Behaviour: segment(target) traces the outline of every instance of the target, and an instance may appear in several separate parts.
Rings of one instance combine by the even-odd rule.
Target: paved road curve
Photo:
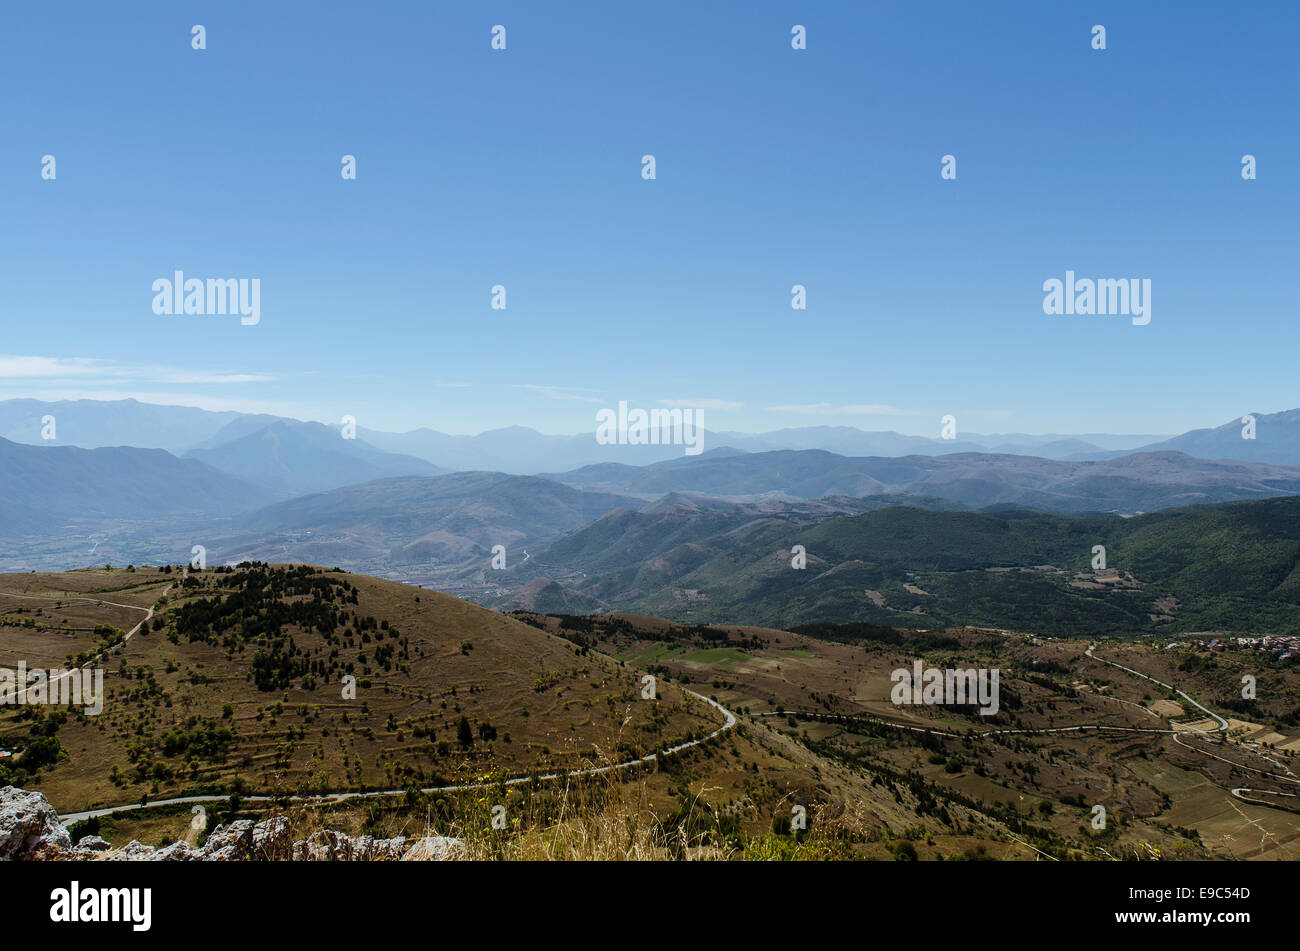
[[[453,792],[493,788],[501,785],[510,786],[539,781],[553,781],[563,778],[591,776],[620,771],[689,749],[708,741],[735,727],[737,720],[736,716],[716,701],[681,686],[684,692],[712,706],[726,718],[723,725],[701,738],[684,742],[636,759],[614,764],[571,771],[566,773],[550,773],[538,776],[522,776],[499,782],[474,783],[419,788],[420,793]],[[91,818],[155,807],[228,801],[231,796],[210,794],[174,798],[149,802],[145,804],[133,803],[62,815],[59,820],[65,825]],[[287,796],[241,795],[239,800],[249,802],[339,802],[352,799],[401,796],[407,794],[406,788],[374,791],[351,791],[304,795],[298,794]]]
[[[1187,728],[1195,732],[1202,733],[1225,732],[1229,727],[1227,720],[1221,716],[1205,707],[1180,690],[1130,668],[1095,656],[1094,652],[1096,645],[1092,644],[1084,653],[1091,658],[1122,670],[1173,691],[1213,719],[1218,723],[1216,730],[1212,731],[1195,730],[1194,728]]]

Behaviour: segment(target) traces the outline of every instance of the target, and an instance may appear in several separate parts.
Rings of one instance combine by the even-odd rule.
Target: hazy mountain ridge
[[[713,448],[698,456],[675,455],[643,467],[608,461],[544,477],[473,471],[442,477],[431,463],[344,437],[336,427],[269,416],[208,414],[202,418],[216,426],[182,460],[161,451],[130,448],[83,450],[54,443],[6,444],[0,486],[4,502],[3,564],[13,568],[82,566],[87,557],[133,561],[187,559],[190,548],[201,543],[218,559],[300,560],[403,575],[405,580],[468,586],[474,597],[499,599],[537,575],[571,586],[598,563],[605,576],[592,598],[632,586],[643,596],[714,556],[718,544],[738,545],[784,520],[804,525],[904,502],[929,508],[986,509],[1009,505],[1053,512],[1130,514],[1186,505],[1300,494],[1300,469],[1257,462],[1200,459],[1169,450],[1090,461],[1072,461],[993,453],[852,457],[816,449],[749,452],[730,447]],[[1260,416],[1259,432],[1274,441],[1290,415]],[[518,427],[492,435],[506,448],[516,438],[551,439]],[[488,559],[494,546],[505,546],[509,573],[488,570]],[[86,540],[86,521],[112,521],[92,544]],[[130,402],[129,413],[149,415],[159,408]],[[8,401],[20,403],[28,415],[42,407],[32,401]],[[38,547],[21,540],[35,532],[44,536]],[[620,533],[597,545],[592,542],[613,529]],[[607,559],[621,551],[624,562],[614,567]]]
[[[269,494],[256,486],[192,459],[179,459],[163,450],[110,447],[88,449],[66,446],[27,446],[0,439],[0,522],[7,537],[31,533],[52,533],[100,519],[156,520],[167,517],[217,516],[253,509],[271,500]]]
[[[552,476],[569,485],[652,498],[672,492],[690,492],[745,500],[775,493],[797,498],[903,493],[944,497],[976,508],[1008,503],[1057,512],[1106,511],[1127,514],[1172,506],[1300,493],[1300,469],[1254,463],[1202,460],[1174,452],[1134,454],[1110,460],[1075,462],[995,454],[850,458],[815,450],[747,454],[717,458],[704,455],[690,462],[663,463],[648,467],[604,465]]]
[[[1300,465],[1300,408],[1272,414],[1254,414],[1254,438],[1245,438],[1243,434],[1249,432],[1240,418],[1211,429],[1199,429],[1144,447],[1142,451],[1174,450],[1207,459],[1233,459],[1267,462],[1286,465]]]
[[[133,399],[110,401],[49,401],[15,399],[0,401],[0,436],[28,444],[42,443],[41,419],[52,414],[58,422],[58,443],[87,448],[110,445],[162,448],[179,456],[197,449],[213,449],[277,422],[300,423],[294,418],[265,414],[208,411],[192,407],[143,403]],[[593,431],[569,435],[544,434],[525,426],[508,426],[473,435],[452,435],[427,427],[397,433],[359,426],[358,438],[385,452],[417,457],[442,469],[500,471],[521,474],[564,471],[608,460],[643,465],[683,457],[682,446],[603,446],[595,442]],[[1002,452],[1052,457],[1130,451],[1167,437],[1152,435],[1081,434],[960,434],[956,440],[907,435],[891,431],[867,431],[853,426],[788,427],[762,434],[703,429],[704,450],[729,447],[746,452],[817,449],[853,456]]]
[[[385,452],[357,439],[345,438],[336,430],[322,424],[280,420],[264,423],[259,418],[247,433],[248,424],[243,420],[233,422],[222,430],[236,436],[232,440],[207,448],[192,449],[186,456],[204,462],[212,467],[255,483],[282,497],[292,497],[380,479],[401,476],[432,476],[444,471],[421,459]]]
[[[236,520],[232,532],[217,536],[216,545],[223,558],[250,558],[273,553],[291,560],[379,566],[427,565],[458,566],[477,558],[485,567],[495,545],[505,546],[509,560],[522,559],[525,545],[540,546],[616,508],[642,505],[634,498],[586,492],[535,477],[492,473],[456,473],[433,477],[401,477],[348,486],[268,506]]]
[[[132,399],[114,401],[78,400],[45,401],[32,399],[0,400],[0,437],[19,444],[69,446],[88,449],[118,446],[165,450],[179,456],[201,441],[209,438],[241,416],[237,411],[213,412],[192,407],[151,404]],[[51,440],[42,436],[46,416],[54,416],[55,438]]]

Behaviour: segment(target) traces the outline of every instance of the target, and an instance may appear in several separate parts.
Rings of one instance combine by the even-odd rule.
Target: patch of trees
[[[357,602],[357,588],[348,580],[334,578],[310,566],[271,567],[260,563],[248,563],[209,596],[196,597],[174,606],[167,614],[168,640],[206,643],[222,648],[232,655],[253,647],[250,677],[260,691],[284,690],[296,683],[309,690],[339,673],[353,671],[358,663],[369,673],[367,653],[358,653],[355,663],[339,657],[339,647],[376,643],[372,661],[387,672],[409,659],[409,641],[387,622],[346,609]],[[327,648],[305,649],[296,644],[288,628],[320,634]],[[328,657],[316,656],[326,649]]]
[[[866,641],[895,645],[901,645],[905,642],[903,633],[894,627],[864,622],[837,623],[821,622],[793,626],[789,628],[791,632],[823,640],[854,644]]]
[[[208,719],[200,724],[196,724],[186,730],[164,730],[159,737],[159,747],[164,756],[171,757],[182,755],[195,756],[207,761],[224,761],[229,750],[236,740],[236,733],[229,726],[219,726],[216,720]]]

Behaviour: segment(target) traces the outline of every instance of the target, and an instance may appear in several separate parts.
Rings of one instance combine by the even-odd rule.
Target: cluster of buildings
[[[1237,638],[1238,647],[1259,648],[1278,655],[1278,660],[1287,660],[1300,654],[1300,635],[1267,635],[1257,638]]]
[[[1210,639],[1205,645],[1210,651],[1221,652],[1226,649],[1247,650],[1261,650],[1278,655],[1278,660],[1285,661],[1300,655],[1300,635],[1264,635],[1262,636],[1245,636],[1231,637],[1226,640],[1219,638]],[[1182,644],[1169,644],[1168,648],[1183,646]]]

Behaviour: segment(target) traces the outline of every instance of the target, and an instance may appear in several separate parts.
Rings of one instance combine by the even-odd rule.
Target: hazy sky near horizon
[[[344,6],[224,1],[11,5],[1,14],[0,275],[5,285],[0,398],[135,398],[292,415],[393,431],[424,426],[461,434],[517,423],[548,432],[593,431],[597,410],[618,404],[702,406],[707,429],[754,431],[827,423],[935,436],[946,413],[966,432],[1175,432],[1299,406],[1297,295],[1300,129],[1295,121],[1300,15],[1293,3],[964,2],[559,4],[373,2]],[[179,270],[191,278],[258,278],[261,318],[155,315],[153,282]],[[1150,279],[1152,319],[1043,314],[1044,280],[1081,277]],[[792,285],[807,287],[807,310],[791,309]],[[1242,155],[1256,156],[1258,179],[1242,180]],[[807,50],[791,49],[793,25],[807,27]],[[956,180],[941,179],[941,156],[956,156]],[[1105,25],[1107,49],[1092,50],[1092,25]],[[192,25],[206,27],[206,50],[191,49]],[[494,24],[506,27],[506,50],[490,49]],[[356,180],[340,177],[342,156],[356,156]],[[642,155],[655,155],[656,179],[642,179]],[[506,310],[490,307],[495,284],[506,287]],[[55,156],[57,178],[42,179],[43,156]]]

